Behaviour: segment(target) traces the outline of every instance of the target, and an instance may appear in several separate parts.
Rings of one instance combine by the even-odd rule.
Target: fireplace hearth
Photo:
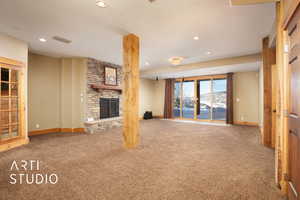
[[[119,117],[119,98],[100,98],[100,119],[105,119],[110,118]]]

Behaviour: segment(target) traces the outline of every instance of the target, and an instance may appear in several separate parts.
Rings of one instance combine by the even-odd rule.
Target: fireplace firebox
[[[108,118],[119,117],[119,98],[100,98],[100,119],[104,119]]]

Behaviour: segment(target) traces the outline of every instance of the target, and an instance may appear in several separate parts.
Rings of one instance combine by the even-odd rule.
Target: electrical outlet
[[[41,126],[38,124],[36,124],[36,128],[39,128]]]

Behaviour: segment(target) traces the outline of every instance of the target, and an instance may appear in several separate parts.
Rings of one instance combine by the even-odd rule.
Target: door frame
[[[29,142],[26,132],[26,128],[25,123],[26,125],[25,110],[25,69],[26,65],[23,63],[19,61],[7,58],[1,57],[0,58],[0,64],[1,68],[13,69],[18,71],[18,122],[18,136],[12,138],[4,139],[0,139],[0,152],[3,151],[25,144]]]
[[[277,109],[278,89],[278,74],[277,65],[275,64],[273,65],[272,66],[272,71],[271,69],[272,77],[272,82],[271,86],[272,92],[272,100],[271,98],[272,103],[271,108],[272,106],[272,115],[271,132],[271,147],[275,149],[276,143],[276,134],[277,128],[276,130],[277,124]]]

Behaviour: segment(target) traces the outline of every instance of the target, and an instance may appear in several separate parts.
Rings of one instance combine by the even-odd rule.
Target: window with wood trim
[[[215,121],[231,123],[228,119],[228,117],[232,118],[232,108],[232,99],[231,101],[232,92],[231,85],[231,81],[228,74],[224,74],[220,75],[212,75],[193,77],[184,78],[180,79],[176,79],[174,87],[173,112],[173,117],[176,118],[191,119],[205,121]]]
[[[0,64],[0,75],[1,79],[0,94],[0,141],[16,138],[20,136],[20,119],[19,115],[20,111],[19,84],[19,70],[9,66],[5,65],[5,66]]]

